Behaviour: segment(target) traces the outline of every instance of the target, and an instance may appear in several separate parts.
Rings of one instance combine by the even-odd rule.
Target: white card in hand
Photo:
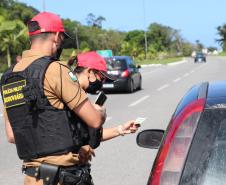
[[[137,118],[136,118],[135,122],[139,124],[141,124],[147,119],[145,118],[139,117]]]

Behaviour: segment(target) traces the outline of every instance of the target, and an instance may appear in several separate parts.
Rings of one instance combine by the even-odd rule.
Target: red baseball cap
[[[53,13],[47,12],[42,12],[33,17],[28,23],[29,36],[47,32],[62,32],[65,36],[67,38],[71,38],[67,33],[66,35],[65,31],[61,18],[57,15]]]
[[[105,61],[103,57],[102,57],[94,51],[89,51],[91,52],[88,52],[80,54],[77,55],[77,66],[82,67],[86,67],[88,68],[97,70],[107,78],[114,81],[115,79],[116,81],[116,77],[112,76],[107,73],[107,66]]]

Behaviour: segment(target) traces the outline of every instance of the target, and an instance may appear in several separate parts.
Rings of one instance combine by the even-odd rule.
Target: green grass
[[[218,54],[220,55],[218,56],[226,56],[226,52],[222,52]]]
[[[183,60],[183,57],[176,57],[172,58],[169,58],[157,60],[148,60],[136,61],[137,66],[138,65],[151,64],[166,64],[176,62]]]

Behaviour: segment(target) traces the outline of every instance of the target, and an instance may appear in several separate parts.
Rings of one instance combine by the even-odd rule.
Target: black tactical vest
[[[75,126],[78,119],[73,112],[66,107],[63,109],[57,109],[51,106],[47,98],[44,94],[43,86],[45,73],[48,67],[54,60],[50,57],[43,57],[35,61],[23,71],[17,72],[13,72],[13,67],[4,73],[1,79],[1,91],[4,104],[10,122],[13,130],[18,155],[21,159],[28,160],[51,155],[56,155],[71,152],[77,152],[80,146],[77,146],[81,139],[75,131],[76,127]],[[83,137],[87,137],[87,133],[82,133]]]

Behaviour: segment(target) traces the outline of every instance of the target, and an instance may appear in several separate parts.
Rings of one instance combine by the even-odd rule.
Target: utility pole
[[[147,59],[147,40],[146,25],[146,17],[145,4],[145,0],[143,0],[143,13],[144,27],[144,32],[145,46],[145,59]]]
[[[76,41],[77,52],[79,53],[79,47],[78,34],[78,27],[76,25],[75,29],[75,33]]]

